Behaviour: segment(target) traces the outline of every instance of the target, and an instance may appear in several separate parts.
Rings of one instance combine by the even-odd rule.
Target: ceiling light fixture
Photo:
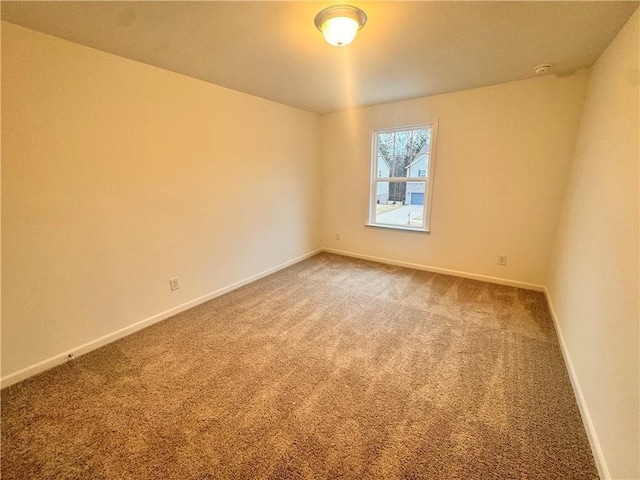
[[[358,31],[365,25],[367,18],[365,12],[356,7],[345,5],[327,7],[316,15],[314,22],[317,28],[322,32],[325,39],[328,43],[334,46],[343,46],[347,45],[353,41]]]

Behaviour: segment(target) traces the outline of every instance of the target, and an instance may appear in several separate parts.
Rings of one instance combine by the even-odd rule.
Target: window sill
[[[424,233],[429,234],[430,230],[425,229],[417,227],[396,226],[394,225],[378,224],[366,223],[364,227],[370,227],[397,230],[407,231],[419,233]]]

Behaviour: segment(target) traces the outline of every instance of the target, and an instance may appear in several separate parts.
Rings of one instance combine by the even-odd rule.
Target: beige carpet
[[[598,478],[543,294],[436,274],[322,254],[2,391],[2,479],[371,479],[524,479],[585,479]]]

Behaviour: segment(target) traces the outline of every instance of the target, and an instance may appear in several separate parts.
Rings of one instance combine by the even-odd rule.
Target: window
[[[377,130],[373,132],[372,147],[372,172],[369,225],[429,232],[429,218],[432,187],[433,183],[436,121],[428,124],[394,129]]]

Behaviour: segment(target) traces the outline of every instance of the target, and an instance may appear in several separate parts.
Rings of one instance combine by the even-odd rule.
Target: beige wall
[[[2,376],[6,376],[199,297],[289,261],[320,247],[319,118],[315,115],[111,55],[3,22],[2,30]],[[179,277],[183,288],[171,293],[168,278]]]
[[[640,451],[639,432],[639,301],[639,145],[640,126],[639,11],[634,15],[601,57],[593,68],[560,223],[555,252],[548,279],[548,290],[576,378],[587,408],[587,420],[591,423],[611,477],[617,479],[640,479],[638,456]]]
[[[2,373],[5,377],[126,329],[293,260],[320,247],[535,285],[548,284],[568,358],[597,448],[613,478],[638,478],[638,12],[595,66],[591,80],[586,70],[562,77],[551,76],[339,113],[319,118],[314,115],[77,45],[2,22]],[[435,184],[430,234],[367,228],[371,129],[415,124],[439,119]],[[180,276],[182,290],[170,293],[167,279]],[[509,255],[508,266],[497,266],[496,256]],[[588,97],[581,125],[582,105],[589,80]]]
[[[568,76],[550,76],[338,113],[321,118],[321,150],[323,170],[323,245],[328,248],[376,257],[539,285],[543,284],[552,249],[559,211],[581,111],[588,72],[580,71]],[[373,129],[416,124],[435,119],[439,120],[431,226],[430,234],[365,227],[368,211],[371,133]],[[508,265],[497,266],[497,255],[508,255]],[[340,240],[335,239],[336,232],[340,232]]]

